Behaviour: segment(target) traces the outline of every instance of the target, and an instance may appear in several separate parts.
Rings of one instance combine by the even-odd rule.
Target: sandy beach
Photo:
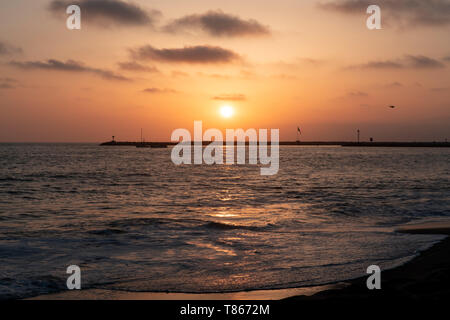
[[[448,273],[450,269],[450,238],[446,238],[407,263],[399,267],[382,272],[381,280],[382,284],[382,290],[367,290],[365,277],[329,285],[275,290],[261,290],[224,293],[197,294],[191,293],[136,292],[98,289],[77,290],[39,296],[31,298],[31,300],[261,300],[312,301],[322,300],[329,301],[348,301],[370,299],[374,298],[383,300],[398,299],[442,300],[450,297],[450,277]],[[395,232],[419,234],[450,234],[450,222],[439,221],[400,226]]]

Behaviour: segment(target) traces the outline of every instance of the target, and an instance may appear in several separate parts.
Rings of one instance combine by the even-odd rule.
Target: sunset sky
[[[0,142],[98,142],[110,140],[113,134],[117,140],[139,140],[141,127],[147,141],[169,141],[173,130],[179,128],[193,129],[193,120],[203,120],[203,128],[280,128],[280,140],[296,140],[296,126],[303,128],[302,140],[354,140],[359,127],[362,141],[372,137],[377,141],[441,141],[450,137],[450,0],[386,0],[382,1],[234,0],[140,0],[130,1],[108,0],[55,1],[47,0],[17,0],[0,2]],[[70,4],[78,4],[82,11],[82,30],[67,30],[65,9]],[[382,30],[368,30],[366,9],[369,4],[379,4],[382,14]],[[232,116],[223,116],[220,108],[227,105],[235,111]]]

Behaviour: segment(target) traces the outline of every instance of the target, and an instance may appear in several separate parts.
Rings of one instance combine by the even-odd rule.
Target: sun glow
[[[220,112],[221,116],[225,118],[229,118],[233,116],[234,112],[234,111],[233,107],[229,105],[225,105],[220,108]]]

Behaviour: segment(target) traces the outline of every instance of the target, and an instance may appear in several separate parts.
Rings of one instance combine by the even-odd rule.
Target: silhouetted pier
[[[450,147],[450,142],[356,142],[334,141],[280,141],[278,145],[289,146],[330,146],[353,147],[428,147],[440,148],[445,147]],[[140,142],[118,141],[110,141],[99,144],[102,146],[135,146],[144,144],[150,147],[159,148],[166,146],[172,146],[178,144],[177,142]],[[202,145],[209,145],[211,141],[203,141]],[[226,146],[226,141],[222,143]],[[267,144],[271,144],[270,140]],[[238,145],[236,141],[234,145]],[[247,141],[245,145],[249,144]],[[191,142],[192,146],[193,142]]]

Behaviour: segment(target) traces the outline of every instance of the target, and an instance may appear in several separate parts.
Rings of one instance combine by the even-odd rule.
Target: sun
[[[225,118],[229,118],[233,116],[234,112],[234,110],[232,106],[228,105],[225,105],[220,108],[220,112],[221,116]]]

